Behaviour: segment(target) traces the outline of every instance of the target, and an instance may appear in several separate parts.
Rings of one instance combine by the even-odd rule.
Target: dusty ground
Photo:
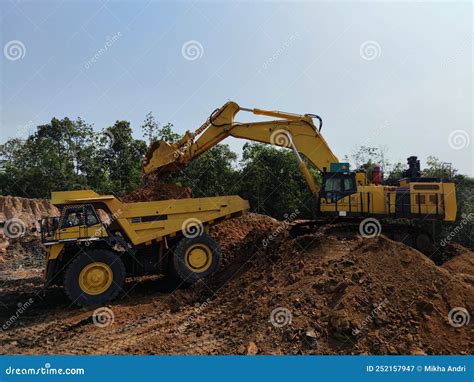
[[[472,323],[466,324],[464,310],[474,312],[474,274],[471,252],[467,251],[440,267],[416,250],[382,237],[367,239],[341,232],[335,227],[293,239],[288,236],[284,224],[266,216],[248,214],[237,219],[224,222],[211,231],[222,245],[225,264],[214,277],[193,287],[172,292],[164,291],[159,276],[128,280],[123,296],[106,307],[111,310],[100,316],[105,321],[93,322],[94,309],[82,309],[72,306],[58,286],[43,291],[38,263],[25,264],[30,248],[22,245],[25,254],[6,256],[0,268],[3,274],[0,291],[0,322],[4,329],[0,334],[0,353],[7,354],[374,354],[471,354],[474,347]]]

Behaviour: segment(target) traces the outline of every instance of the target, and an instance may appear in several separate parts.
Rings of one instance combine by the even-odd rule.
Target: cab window
[[[354,174],[343,174],[333,173],[331,174],[327,173],[324,182],[324,188],[321,196],[328,198],[333,203],[343,198],[348,195],[356,192],[357,190],[355,182],[355,178]]]
[[[86,212],[86,225],[89,226],[99,224],[99,220],[93,208],[88,206],[85,210]]]
[[[325,185],[325,191],[330,192],[338,192],[342,191],[341,188],[341,180],[338,178],[329,178],[331,179],[327,179]]]
[[[67,209],[65,212],[61,228],[65,228],[77,226],[84,224],[84,213],[82,208],[76,208],[74,209]]]
[[[347,192],[355,192],[356,190],[355,181],[354,177],[348,177],[344,178],[344,191]]]

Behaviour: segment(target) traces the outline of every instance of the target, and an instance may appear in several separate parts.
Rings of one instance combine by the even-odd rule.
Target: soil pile
[[[171,184],[160,183],[156,183],[148,183],[138,188],[126,195],[121,198],[122,201],[126,203],[141,202],[165,200],[172,199],[192,198],[192,192],[190,188],[184,188],[177,185]]]
[[[8,196],[0,196],[0,263],[7,260],[7,248],[13,243],[18,244],[18,249],[22,248],[21,243],[23,236],[32,236],[31,240],[36,240],[34,236],[38,236],[39,228],[39,221],[42,217],[51,216],[57,216],[59,213],[56,207],[50,204],[49,200],[43,199],[32,199]],[[10,251],[11,255],[15,251]],[[26,242],[31,241],[28,238]]]
[[[226,220],[210,228],[210,234],[218,243],[223,256],[223,265],[225,265],[239,254],[239,249],[247,243],[254,243],[260,239],[260,247],[265,244],[264,240],[272,237],[286,230],[285,224],[271,217],[254,213],[248,213],[239,217]]]
[[[192,287],[171,292],[161,289],[161,278],[151,276],[127,280],[123,295],[107,307],[107,325],[94,325],[94,308],[86,310],[72,306],[60,288],[52,287],[43,291],[40,277],[32,276],[23,280],[6,280],[0,287],[3,304],[0,308],[0,322],[9,322],[7,330],[0,333],[0,353],[57,354],[470,354],[474,345],[474,339],[469,315],[474,311],[474,279],[464,270],[460,274],[455,264],[465,258],[456,257],[449,266],[439,267],[424,255],[409,247],[381,236],[373,239],[366,239],[333,226],[322,229],[315,233],[292,238],[286,232],[284,223],[256,214],[247,214],[236,219],[224,222],[210,231],[222,245],[226,265],[211,278]],[[35,301],[12,322],[20,302]]]
[[[474,280],[440,268],[418,251],[382,236],[374,239],[365,239],[358,237],[339,237],[330,232],[321,232],[291,240],[285,236],[277,238],[266,247],[243,245],[238,258],[206,285],[206,289],[212,289],[209,313],[205,311],[192,327],[204,338],[226,338],[225,344],[217,351],[225,354],[246,353],[252,343],[264,354],[469,354],[474,344],[473,334],[468,325],[468,312],[474,312]]]
[[[38,226],[38,220],[46,216],[58,216],[58,209],[52,205],[47,199],[32,199],[8,196],[0,196],[0,222],[5,222],[11,219],[17,219],[22,220],[23,224],[30,228],[33,226]]]
[[[445,263],[444,263],[442,267],[452,272],[466,274],[474,277],[474,254],[470,251],[469,251],[464,248],[463,252]]]
[[[41,276],[44,271],[45,259],[46,252],[38,235],[29,233],[26,234],[18,238],[9,240],[9,244],[6,250],[0,258],[0,280],[8,280],[21,279],[36,276]]]

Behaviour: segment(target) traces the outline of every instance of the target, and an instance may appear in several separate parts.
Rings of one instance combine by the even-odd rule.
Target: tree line
[[[34,198],[49,198],[52,191],[80,189],[91,189],[101,194],[113,194],[120,197],[140,186],[142,178],[142,160],[149,144],[160,138],[174,143],[180,138],[172,124],[161,125],[149,112],[141,126],[142,139],[134,138],[129,121],[119,121],[101,131],[95,131],[92,126],[79,118],[75,120],[53,118],[49,124],[37,126],[36,131],[25,138],[13,138],[0,145],[0,194]],[[195,160],[185,169],[168,177],[165,181],[192,188],[195,197],[238,194],[249,201],[253,211],[281,219],[298,209],[301,218],[311,218],[315,203],[291,151],[257,143],[245,143],[240,160],[227,144],[219,144]],[[472,199],[474,179],[458,173],[456,169],[434,157],[429,157],[423,171],[424,175],[444,178],[456,182],[457,189],[459,220],[474,212],[474,203]],[[386,177],[401,178],[405,163],[390,163],[387,159],[386,151],[380,148],[362,146],[354,153],[343,158],[357,168],[363,168],[370,174],[375,164],[382,164]],[[462,235],[472,236],[474,226],[471,222]],[[321,182],[319,175],[313,168],[312,172],[317,182]]]

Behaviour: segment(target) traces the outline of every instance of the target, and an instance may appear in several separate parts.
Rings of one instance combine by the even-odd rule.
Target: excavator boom
[[[162,141],[157,142],[151,146],[145,157],[143,170],[145,174],[157,173],[161,175],[169,173],[185,167],[193,160],[229,136],[290,148],[295,152],[301,170],[313,192],[318,192],[313,180],[300,156],[301,153],[320,171],[329,168],[331,163],[339,162],[337,158],[333,153],[313,122],[313,118],[318,118],[321,126],[321,119],[317,116],[308,114],[302,115],[276,111],[270,111],[259,109],[251,109],[240,107],[236,102],[229,102],[214,111],[204,124],[193,133],[188,131],[179,142],[172,144]],[[241,123],[234,120],[239,111],[249,112],[255,115],[262,115],[277,118],[267,121]]]

